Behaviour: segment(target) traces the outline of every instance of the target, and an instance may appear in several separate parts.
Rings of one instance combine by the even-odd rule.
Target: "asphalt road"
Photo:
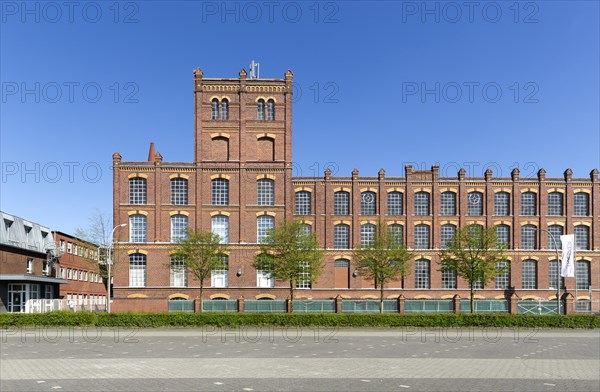
[[[0,391],[273,391],[556,391],[600,391],[600,331],[485,329],[431,329],[359,330],[324,328],[249,328],[219,329],[208,327],[204,329],[123,329],[39,328],[0,330]]]

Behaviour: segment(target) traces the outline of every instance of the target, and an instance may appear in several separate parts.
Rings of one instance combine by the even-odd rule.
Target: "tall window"
[[[548,228],[548,239],[547,237],[548,242],[547,249],[551,249],[553,250],[557,249],[562,250],[562,244],[560,236],[563,235],[563,227],[559,225],[550,225]],[[556,242],[556,246],[555,244],[554,240]]]
[[[361,215],[376,215],[376,193],[374,192],[367,191],[361,193]]]
[[[415,225],[414,232],[414,249],[430,249],[430,226],[423,224]]]
[[[130,255],[129,256],[129,287],[146,287],[146,255],[139,253],[135,253]]]
[[[212,233],[218,235],[220,239],[220,243],[229,243],[229,220],[228,216],[222,215],[216,215],[211,218]]]
[[[451,269],[442,269],[441,277],[442,281],[442,288],[445,289],[456,289],[457,287],[456,271],[455,271]]]
[[[275,120],[275,103],[273,99],[269,99],[267,102],[267,120],[271,120],[269,121]]]
[[[257,204],[260,206],[270,206],[274,205],[274,181],[270,179],[261,179],[257,181]]]
[[[216,268],[211,271],[211,286],[217,288],[224,288],[228,287],[228,256],[223,253],[220,257],[220,264]]]
[[[130,242],[139,243],[146,243],[146,216],[139,214],[135,214],[130,216],[129,220],[130,234]]]
[[[221,120],[228,120],[229,118],[229,103],[227,99],[223,99],[221,102]]]
[[[415,261],[415,288],[420,289],[430,289],[430,264],[429,260],[424,259],[420,259]]]
[[[509,225],[501,224],[496,226],[496,238],[497,242],[499,245],[501,244],[508,248],[510,247],[510,229]]]
[[[212,112],[211,119],[214,120],[218,120],[219,118],[219,103],[218,99],[214,98],[211,102],[211,114]]]
[[[257,287],[265,288],[269,288],[274,287],[274,280],[271,273],[273,269],[273,264],[269,261],[263,260],[257,270]]]
[[[188,205],[188,180],[183,178],[175,178],[171,180],[171,205]]]
[[[187,287],[187,271],[184,267],[184,261],[173,257],[172,257],[170,261],[170,287]]]
[[[548,216],[559,216],[563,215],[563,197],[562,193],[558,192],[552,192],[548,194]]]
[[[447,249],[450,242],[454,237],[456,232],[456,226],[452,224],[445,224],[441,226],[441,230],[440,245],[442,249]]]
[[[579,225],[574,227],[575,243],[576,249],[581,250],[589,250],[589,227],[583,225]]]
[[[269,233],[274,227],[274,217],[267,215],[262,215],[257,218],[257,242],[262,243]]]
[[[483,216],[483,194],[480,192],[468,192],[468,209],[467,214],[470,216]]]
[[[521,215],[526,216],[535,216],[537,208],[536,207],[536,194],[533,192],[524,192],[521,196]]]
[[[257,105],[257,120],[264,120],[265,118],[265,102],[263,99],[259,99]]]
[[[310,272],[309,263],[307,262],[301,262],[300,265],[298,276],[296,282],[296,288],[305,289],[310,289],[311,287],[311,276]]]
[[[522,264],[522,289],[537,289],[537,262],[534,260],[524,260]]]
[[[171,216],[171,242],[176,242],[180,240],[184,240],[187,239],[188,225],[188,218],[186,215],[179,214]]]
[[[300,225],[300,233],[303,235],[307,236],[311,236],[312,232],[312,226],[309,224],[303,223],[301,224]]]
[[[557,285],[560,279],[561,290],[564,288],[564,278],[562,277],[559,278],[561,265],[560,261],[554,260],[549,261],[549,284],[548,289],[557,289]]]
[[[334,249],[349,249],[349,226],[345,224],[338,224],[334,226]]]
[[[394,191],[388,193],[388,215],[393,216],[401,216],[403,213],[403,193]]]
[[[521,249],[532,250],[537,248],[537,231],[534,225],[527,224],[522,226],[521,231]]]
[[[376,233],[376,226],[373,224],[363,224],[365,225],[361,225],[361,246],[365,247],[373,243],[375,239]]]
[[[591,285],[590,276],[590,262],[585,260],[581,260],[576,262],[576,270],[577,290],[588,290]]]
[[[399,224],[392,224],[388,226],[388,236],[389,236],[391,241],[392,241],[398,245],[403,245],[404,243],[404,237],[403,226]]]
[[[510,215],[510,194],[507,192],[498,192],[494,194],[494,216],[506,216]]]
[[[350,197],[349,193],[344,191],[339,191],[334,193],[334,215],[350,215],[350,202],[349,204]]]
[[[497,273],[495,279],[495,285],[496,289],[508,289],[510,285],[510,263],[505,260],[496,262],[496,267]]]
[[[211,197],[213,205],[229,205],[229,180],[222,178],[214,178],[211,183]]]
[[[584,192],[578,192],[574,194],[574,216],[589,216],[589,195]]]
[[[295,215],[311,215],[311,193],[307,191],[298,191],[295,195]]]
[[[414,215],[419,216],[426,216],[430,214],[430,200],[429,202],[430,197],[429,193],[425,192],[416,192],[414,199]]]
[[[140,204],[146,204],[147,200],[146,193],[147,195],[146,178],[136,177],[129,179],[129,204],[139,205]]]
[[[450,191],[446,191],[441,193],[440,207],[441,207],[440,213],[444,216],[452,216],[456,215],[456,193]]]

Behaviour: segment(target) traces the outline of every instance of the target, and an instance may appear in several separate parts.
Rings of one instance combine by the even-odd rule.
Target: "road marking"
[[[410,386],[406,385],[399,385],[400,388],[410,388]]]
[[[542,385],[551,386],[556,386],[556,384],[549,383],[545,383]]]
[[[215,385],[223,385],[223,383],[221,382],[214,382]]]
[[[45,383],[45,381],[44,380],[40,380],[36,382],[39,384]]]
[[[369,382],[372,380],[363,379],[359,381],[363,382]]]

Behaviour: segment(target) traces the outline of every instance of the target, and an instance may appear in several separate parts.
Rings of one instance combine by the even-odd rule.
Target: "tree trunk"
[[[383,314],[384,310],[384,285],[382,281],[380,284],[380,313]]]
[[[470,285],[470,299],[471,313],[473,313],[475,312],[474,305],[474,293],[473,282],[471,282]]]
[[[203,295],[203,283],[201,279],[200,286],[200,297],[199,295],[200,306],[201,312],[203,309],[203,305],[202,301]]]
[[[293,303],[294,299],[294,295],[293,280],[290,280],[290,312],[293,313],[294,307]]]

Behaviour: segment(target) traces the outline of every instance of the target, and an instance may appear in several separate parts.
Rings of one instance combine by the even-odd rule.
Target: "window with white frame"
[[[449,245],[451,240],[454,238],[456,231],[456,226],[452,224],[445,224],[441,226],[440,245],[442,249],[447,249]]]
[[[399,216],[403,215],[403,193],[394,191],[388,193],[388,205],[387,207],[388,211],[388,215],[393,216]]]
[[[307,262],[300,262],[299,271],[298,276],[296,282],[296,288],[301,289],[311,289],[311,283],[310,264]]]
[[[212,233],[218,235],[220,239],[220,243],[229,243],[229,217],[224,215],[216,215],[211,218]]]
[[[455,216],[457,211],[456,206],[456,193],[451,191],[446,191],[441,193],[440,208],[440,212],[442,216]]]
[[[376,232],[376,226],[373,224],[368,223],[366,224],[361,225],[361,245],[362,247],[366,247],[373,244],[375,240]]]
[[[67,253],[71,254],[72,252],[72,243],[68,242],[67,245]]]
[[[414,228],[414,249],[430,249],[430,226],[423,224],[417,224]]]
[[[257,181],[257,204],[260,206],[270,206],[274,205],[274,181],[270,179],[261,179]]]
[[[376,193],[371,191],[361,192],[361,215],[376,215]]]
[[[295,193],[295,215],[311,215],[311,193],[307,191],[299,191]]]
[[[558,192],[552,192],[548,194],[548,216],[563,216],[563,197],[562,193]]]
[[[222,178],[216,178],[211,181],[212,187],[212,191],[211,200],[213,205],[229,205],[229,180]]]
[[[576,250],[589,250],[589,227],[584,225],[579,225],[574,227],[575,244]]]
[[[495,279],[495,285],[496,289],[508,289],[510,286],[510,264],[508,260],[504,260],[496,262],[496,271],[497,271]]]
[[[139,177],[135,177],[130,179],[129,180],[129,204],[136,205],[147,204],[147,182],[145,178]]]
[[[349,249],[349,226],[345,224],[338,224],[334,226],[334,249]]]
[[[139,253],[135,253],[130,255],[129,256],[129,287],[146,287],[146,255]]]
[[[174,178],[170,180],[171,188],[171,205],[188,205],[188,180],[184,178]]]
[[[257,270],[257,287],[264,288],[269,288],[274,287],[274,280],[272,275],[273,267],[273,263],[263,254],[261,254],[259,264]]]
[[[494,216],[510,216],[510,194],[507,192],[498,192],[494,194]]]
[[[521,249],[532,250],[537,249],[537,229],[534,225],[526,224],[521,227]]]
[[[537,262],[534,260],[524,260],[522,263],[522,289],[537,289]]]
[[[339,191],[334,193],[334,215],[350,215],[350,196],[349,192],[343,191]]]
[[[266,239],[268,235],[274,228],[274,217],[267,215],[262,215],[257,217],[257,242],[262,243]]]
[[[220,257],[221,261],[219,266],[211,271],[211,286],[217,288],[224,288],[228,287],[228,256],[223,253]]]
[[[430,215],[430,194],[427,192],[420,192],[422,191],[414,193],[414,216],[426,216]]]
[[[574,216],[589,216],[589,195],[584,192],[578,192],[574,194]]]
[[[537,211],[536,204],[536,193],[532,192],[524,192],[521,196],[521,216],[535,216]]]
[[[130,242],[137,243],[146,243],[146,235],[147,233],[146,228],[146,224],[147,220],[145,215],[139,214],[134,214],[129,217],[130,238]]]
[[[34,271],[34,259],[32,258],[28,258],[26,263],[26,269],[27,273],[32,274]]]
[[[170,262],[170,287],[187,287],[187,272],[184,261],[180,259],[175,257],[171,257]]]
[[[430,289],[430,261],[425,259],[420,259],[415,261],[415,288],[420,289]]]

